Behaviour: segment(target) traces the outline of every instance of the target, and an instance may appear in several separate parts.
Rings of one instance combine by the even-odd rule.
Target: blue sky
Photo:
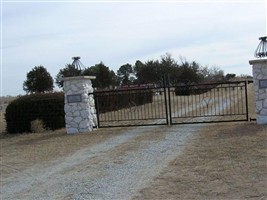
[[[127,63],[134,64],[136,60],[146,61],[150,59],[158,59],[166,53],[170,53],[174,59],[178,60],[181,55],[189,61],[196,61],[204,66],[219,66],[225,73],[252,74],[251,67],[247,62],[254,58],[253,54],[259,42],[258,37],[266,35],[266,0],[258,1],[173,1],[136,1],[90,1],[23,1],[1,0],[1,95],[12,95],[25,94],[21,86],[26,79],[26,74],[35,66],[43,65],[53,77],[67,64],[72,62],[72,56],[80,56],[82,63],[86,66],[92,66],[102,61],[107,66],[116,72],[120,66]]]

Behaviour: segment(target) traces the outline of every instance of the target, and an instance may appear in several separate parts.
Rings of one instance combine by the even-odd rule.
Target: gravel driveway
[[[26,170],[19,173],[15,176],[8,178],[2,186],[2,199],[101,199],[130,199],[138,195],[139,190],[149,185],[155,176],[159,175],[162,169],[181,152],[189,139],[201,129],[202,125],[185,125],[169,127],[165,126],[141,127],[136,127],[128,129],[123,135],[113,137],[106,141],[97,144],[90,148],[84,148],[75,152],[71,156],[62,157],[43,166],[37,164]]]

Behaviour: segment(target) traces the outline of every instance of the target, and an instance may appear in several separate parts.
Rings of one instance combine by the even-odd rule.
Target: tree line
[[[168,75],[170,84],[181,84],[196,83],[220,81],[228,80],[231,78],[235,77],[235,74],[228,74],[224,77],[224,71],[217,67],[202,66],[195,61],[190,62],[181,56],[177,62],[170,54],[165,54],[158,60],[148,60],[144,62],[137,60],[134,65],[128,63],[121,66],[116,73],[102,62],[93,66],[83,69],[79,69],[71,64],[67,64],[64,68],[60,69],[55,78],[56,86],[63,87],[63,84],[60,78],[74,76],[96,76],[96,79],[92,80],[93,87],[99,89],[114,88],[132,84],[154,84],[159,85],[163,83],[163,75]],[[54,81],[52,77],[45,67],[41,66],[37,66],[27,73],[27,78],[23,85],[23,89],[28,93],[40,93],[53,91],[54,87]]]

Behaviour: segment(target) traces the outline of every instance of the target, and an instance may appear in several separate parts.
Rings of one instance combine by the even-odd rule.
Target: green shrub
[[[7,107],[5,115],[6,122],[7,126],[6,128],[8,133],[20,133],[31,132],[31,122],[37,119],[42,120],[44,124],[44,128],[47,129],[53,130],[64,127],[65,123],[64,116],[65,116],[64,109],[64,93],[49,93],[45,94],[38,94],[26,95],[19,98],[11,102]]]

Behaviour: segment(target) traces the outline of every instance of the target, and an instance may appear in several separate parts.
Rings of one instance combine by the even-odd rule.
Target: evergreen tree
[[[53,79],[48,71],[42,66],[35,66],[31,71],[27,73],[27,79],[23,84],[23,90],[27,92],[28,93],[40,93],[49,92],[53,91],[54,86],[53,83]]]

